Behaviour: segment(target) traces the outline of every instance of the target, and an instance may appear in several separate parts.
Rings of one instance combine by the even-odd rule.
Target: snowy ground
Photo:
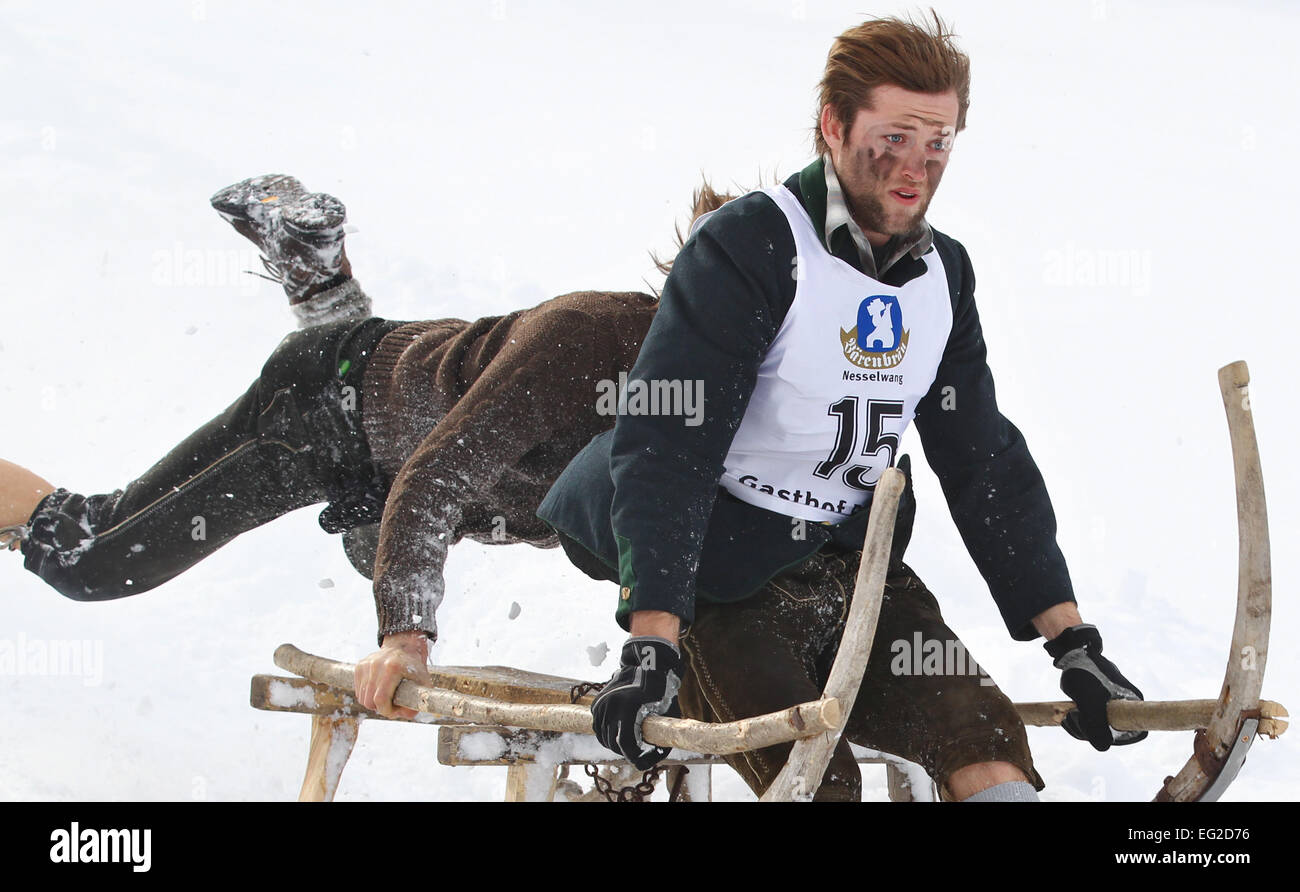
[[[353,3],[278,4],[180,1],[118,5],[6,2],[0,9],[0,75],[9,85],[0,126],[1,239],[6,275],[0,336],[1,454],[79,492],[121,486],[244,389],[291,322],[278,287],[243,274],[257,258],[206,205],[215,189],[255,173],[285,171],[344,199],[355,227],[348,252],[379,313],[399,319],[488,316],[572,290],[657,287],[647,251],[666,249],[701,171],[722,186],[795,171],[809,160],[813,89],[831,37],[860,19],[856,2],[666,3],[613,17],[608,5],[499,0],[365,13]],[[1276,598],[1266,696],[1296,706],[1297,552],[1299,472],[1285,463],[1294,440],[1294,287],[1282,282],[1300,190],[1291,162],[1298,136],[1292,38],[1300,17],[1290,4],[1073,0],[1056,4],[944,2],[974,62],[973,107],[930,219],[969,247],[1002,408],[1024,432],[1051,488],[1083,615],[1103,629],[1108,652],[1151,699],[1216,697],[1227,657],[1237,575],[1231,462],[1214,371],[1231,360],[1248,359],[1270,505]],[[91,671],[69,677],[10,668],[0,679],[0,796],[7,799],[286,800],[297,794],[308,722],[247,707],[248,676],[268,670],[279,642],[354,660],[374,644],[369,590],[306,509],[247,536],[159,590],[123,601],[86,605],[63,600],[5,555],[0,638],[13,648],[88,641]],[[558,551],[462,545],[452,552],[436,663],[505,664],[596,680],[611,669],[589,663],[587,647],[620,643],[610,591],[573,571]],[[1015,700],[1057,699],[1056,674],[1039,645],[1012,643],[947,517],[936,483],[918,460],[921,514],[909,556],[973,652]],[[503,771],[438,767],[429,728],[367,724],[338,794],[344,800],[500,798]],[[1141,745],[1101,755],[1054,729],[1029,732],[1049,800],[1147,799],[1191,752],[1191,734],[1156,734]],[[1294,739],[1258,744],[1229,800],[1300,799]],[[749,797],[729,771],[715,772],[718,798]],[[867,796],[884,798],[883,770],[869,768]]]

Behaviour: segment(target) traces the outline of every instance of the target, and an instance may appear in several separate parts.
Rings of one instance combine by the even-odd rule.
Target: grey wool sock
[[[297,304],[291,305],[291,309],[298,321],[298,328],[302,329],[326,323],[352,318],[361,320],[371,316],[371,303],[355,279],[350,279],[341,284]]]
[[[1040,800],[1032,784],[1024,781],[1014,781],[997,784],[975,794],[963,800],[965,802],[1036,802]]]

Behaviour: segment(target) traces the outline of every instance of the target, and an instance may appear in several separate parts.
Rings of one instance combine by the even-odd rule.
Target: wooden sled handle
[[[1114,729],[1124,731],[1176,731],[1199,730],[1208,728],[1218,706],[1217,700],[1183,700],[1179,701],[1111,701],[1108,705],[1109,723]],[[1068,711],[1076,706],[1072,701],[1022,703],[1015,704],[1025,724],[1033,726],[1048,726],[1059,725]],[[1288,712],[1281,704],[1262,699],[1259,703],[1259,734],[1274,738],[1284,732],[1288,726]]]
[[[725,723],[711,723],[657,716],[646,718],[641,729],[646,741],[655,745],[682,749],[702,754],[732,754],[817,735],[837,727],[841,716],[840,703],[832,698],[824,698],[773,713]],[[394,704],[427,713],[476,723],[572,733],[593,734],[592,718],[589,706],[572,704],[524,704],[504,702],[445,689],[426,687],[404,679],[397,687],[393,700]],[[321,684],[352,691],[354,665],[305,653],[291,644],[283,644],[275,651],[274,662],[282,669]]]
[[[871,653],[883,598],[897,510],[907,480],[896,468],[888,468],[882,474],[875,489],[852,601],[839,647],[823,695],[841,701],[843,719],[825,733],[798,741],[793,747],[785,765],[761,797],[761,801],[810,801],[818,788],[854,703]]]

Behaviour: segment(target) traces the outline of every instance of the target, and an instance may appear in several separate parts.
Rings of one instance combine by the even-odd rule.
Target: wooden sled
[[[445,764],[484,764],[464,754],[484,752],[482,735],[496,735],[497,745],[488,742],[486,750],[509,766],[506,800],[553,799],[562,779],[558,773],[574,764],[605,764],[619,777],[627,776],[627,763],[594,744],[588,698],[570,703],[570,692],[579,682],[499,667],[483,670],[461,667],[433,669],[434,687],[401,681],[393,698],[394,704],[414,709],[433,723],[458,726],[439,729],[439,760]],[[883,592],[896,511],[905,482],[901,472],[887,468],[876,489],[852,606],[823,698],[766,715],[720,724],[656,716],[645,719],[641,731],[648,742],[675,749],[674,758],[665,761],[671,776],[690,764],[711,765],[719,756],[794,741],[792,756],[763,799],[812,799],[851,708],[867,662]],[[353,666],[307,654],[286,643],[276,650],[275,664],[315,683],[255,675],[249,700],[255,708],[308,713],[313,716],[308,768],[299,801],[331,800],[363,719],[381,717],[362,708],[352,698]],[[901,761],[885,755],[865,755],[860,760],[886,763],[891,798],[931,798],[932,791],[914,790]],[[694,798],[707,798],[707,781],[690,792]],[[549,742],[555,755],[538,759]],[[464,747],[468,735],[475,737],[475,747]]]
[[[397,721],[438,725],[438,761],[445,765],[506,767],[505,801],[599,801],[594,789],[584,791],[571,777],[573,767],[578,767],[577,781],[587,782],[580,772],[591,765],[617,790],[640,782],[643,773],[599,745],[588,729],[581,733],[536,730],[421,713],[416,719],[389,719],[361,707],[349,691],[294,676],[254,675],[252,680],[250,702],[257,709],[308,715],[312,718],[308,765],[298,801],[332,801],[357,736],[357,729],[364,720]],[[570,690],[582,682],[505,667],[439,667],[433,670],[435,685],[450,693],[461,693],[519,705],[570,705]],[[672,791],[682,768],[688,768],[678,799],[686,802],[711,799],[711,767],[724,763],[721,757],[676,749],[660,766],[666,770],[665,786]],[[916,770],[896,757],[862,751],[858,762],[885,766],[889,796],[893,801],[931,801],[935,794],[931,785],[918,781]],[[586,711],[594,695],[586,694],[575,702]],[[297,649],[278,651],[289,662]]]
[[[1279,704],[1260,699],[1271,612],[1271,577],[1266,513],[1258,453],[1246,390],[1249,378],[1244,362],[1222,368],[1218,374],[1232,441],[1238,503],[1240,562],[1237,616],[1224,686],[1217,700],[1173,701],[1112,701],[1108,708],[1109,723],[1118,730],[1196,730],[1193,755],[1181,772],[1166,779],[1156,801],[1211,801],[1218,798],[1238,773],[1255,736],[1277,737],[1287,728],[1287,711]],[[599,766],[607,785],[624,785],[641,773],[594,742],[587,696],[571,703],[571,691],[580,682],[503,667],[432,667],[433,688],[402,681],[393,702],[419,711],[418,722],[439,724],[439,762],[450,765],[506,765],[508,802],[595,799],[567,777],[571,765]],[[853,600],[842,641],[821,699],[765,716],[718,724],[651,716],[642,725],[646,741],[675,749],[666,762],[669,787],[680,786],[693,765],[705,769],[684,785],[689,799],[710,798],[709,769],[722,755],[794,740],[790,760],[761,799],[765,801],[808,801],[816,790],[853,705],[870,652],[882,596],[896,510],[904,483],[902,473],[888,468],[877,484]],[[255,708],[312,715],[309,762],[299,801],[331,801],[363,720],[384,718],[361,707],[352,697],[352,666],[303,653],[284,644],[275,653],[275,664],[302,677],[253,676],[250,702]],[[884,754],[860,755],[859,761],[886,764],[890,800],[933,800],[935,790],[910,783],[906,763]],[[1059,725],[1074,703],[1059,702],[1015,704],[1026,725]]]

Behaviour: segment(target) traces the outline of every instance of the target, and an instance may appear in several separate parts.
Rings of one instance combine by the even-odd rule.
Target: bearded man
[[[728,722],[816,699],[824,687],[848,608],[874,486],[885,468],[895,464],[902,435],[913,418],[954,520],[1014,639],[1043,638],[1077,707],[1064,725],[1100,750],[1146,736],[1112,731],[1106,719],[1106,700],[1142,696],[1101,653],[1101,635],[1078,612],[1046,488],[1021,434],[998,410],[975,303],[972,265],[962,244],[929,226],[925,218],[969,108],[969,61],[938,16],[925,25],[892,18],[866,22],[834,40],[821,84],[816,132],[817,160],[778,186],[753,192],[700,219],[677,256],[631,378],[642,382],[704,382],[703,419],[629,413],[578,453],[538,511],[557,530],[571,559],[591,575],[619,582],[618,622],[630,632],[617,672],[592,705],[596,736],[644,769],[668,754],[641,739],[640,722],[654,713]],[[1042,786],[1015,706],[971,662],[924,584],[901,559],[911,531],[910,494],[905,494],[871,658],[850,718],[816,798],[859,799],[861,782],[850,740],[922,764],[948,800],[1034,800]],[[773,782],[792,746],[785,744],[728,758],[758,795]],[[954,665],[914,675],[892,659],[896,640],[964,656]]]

